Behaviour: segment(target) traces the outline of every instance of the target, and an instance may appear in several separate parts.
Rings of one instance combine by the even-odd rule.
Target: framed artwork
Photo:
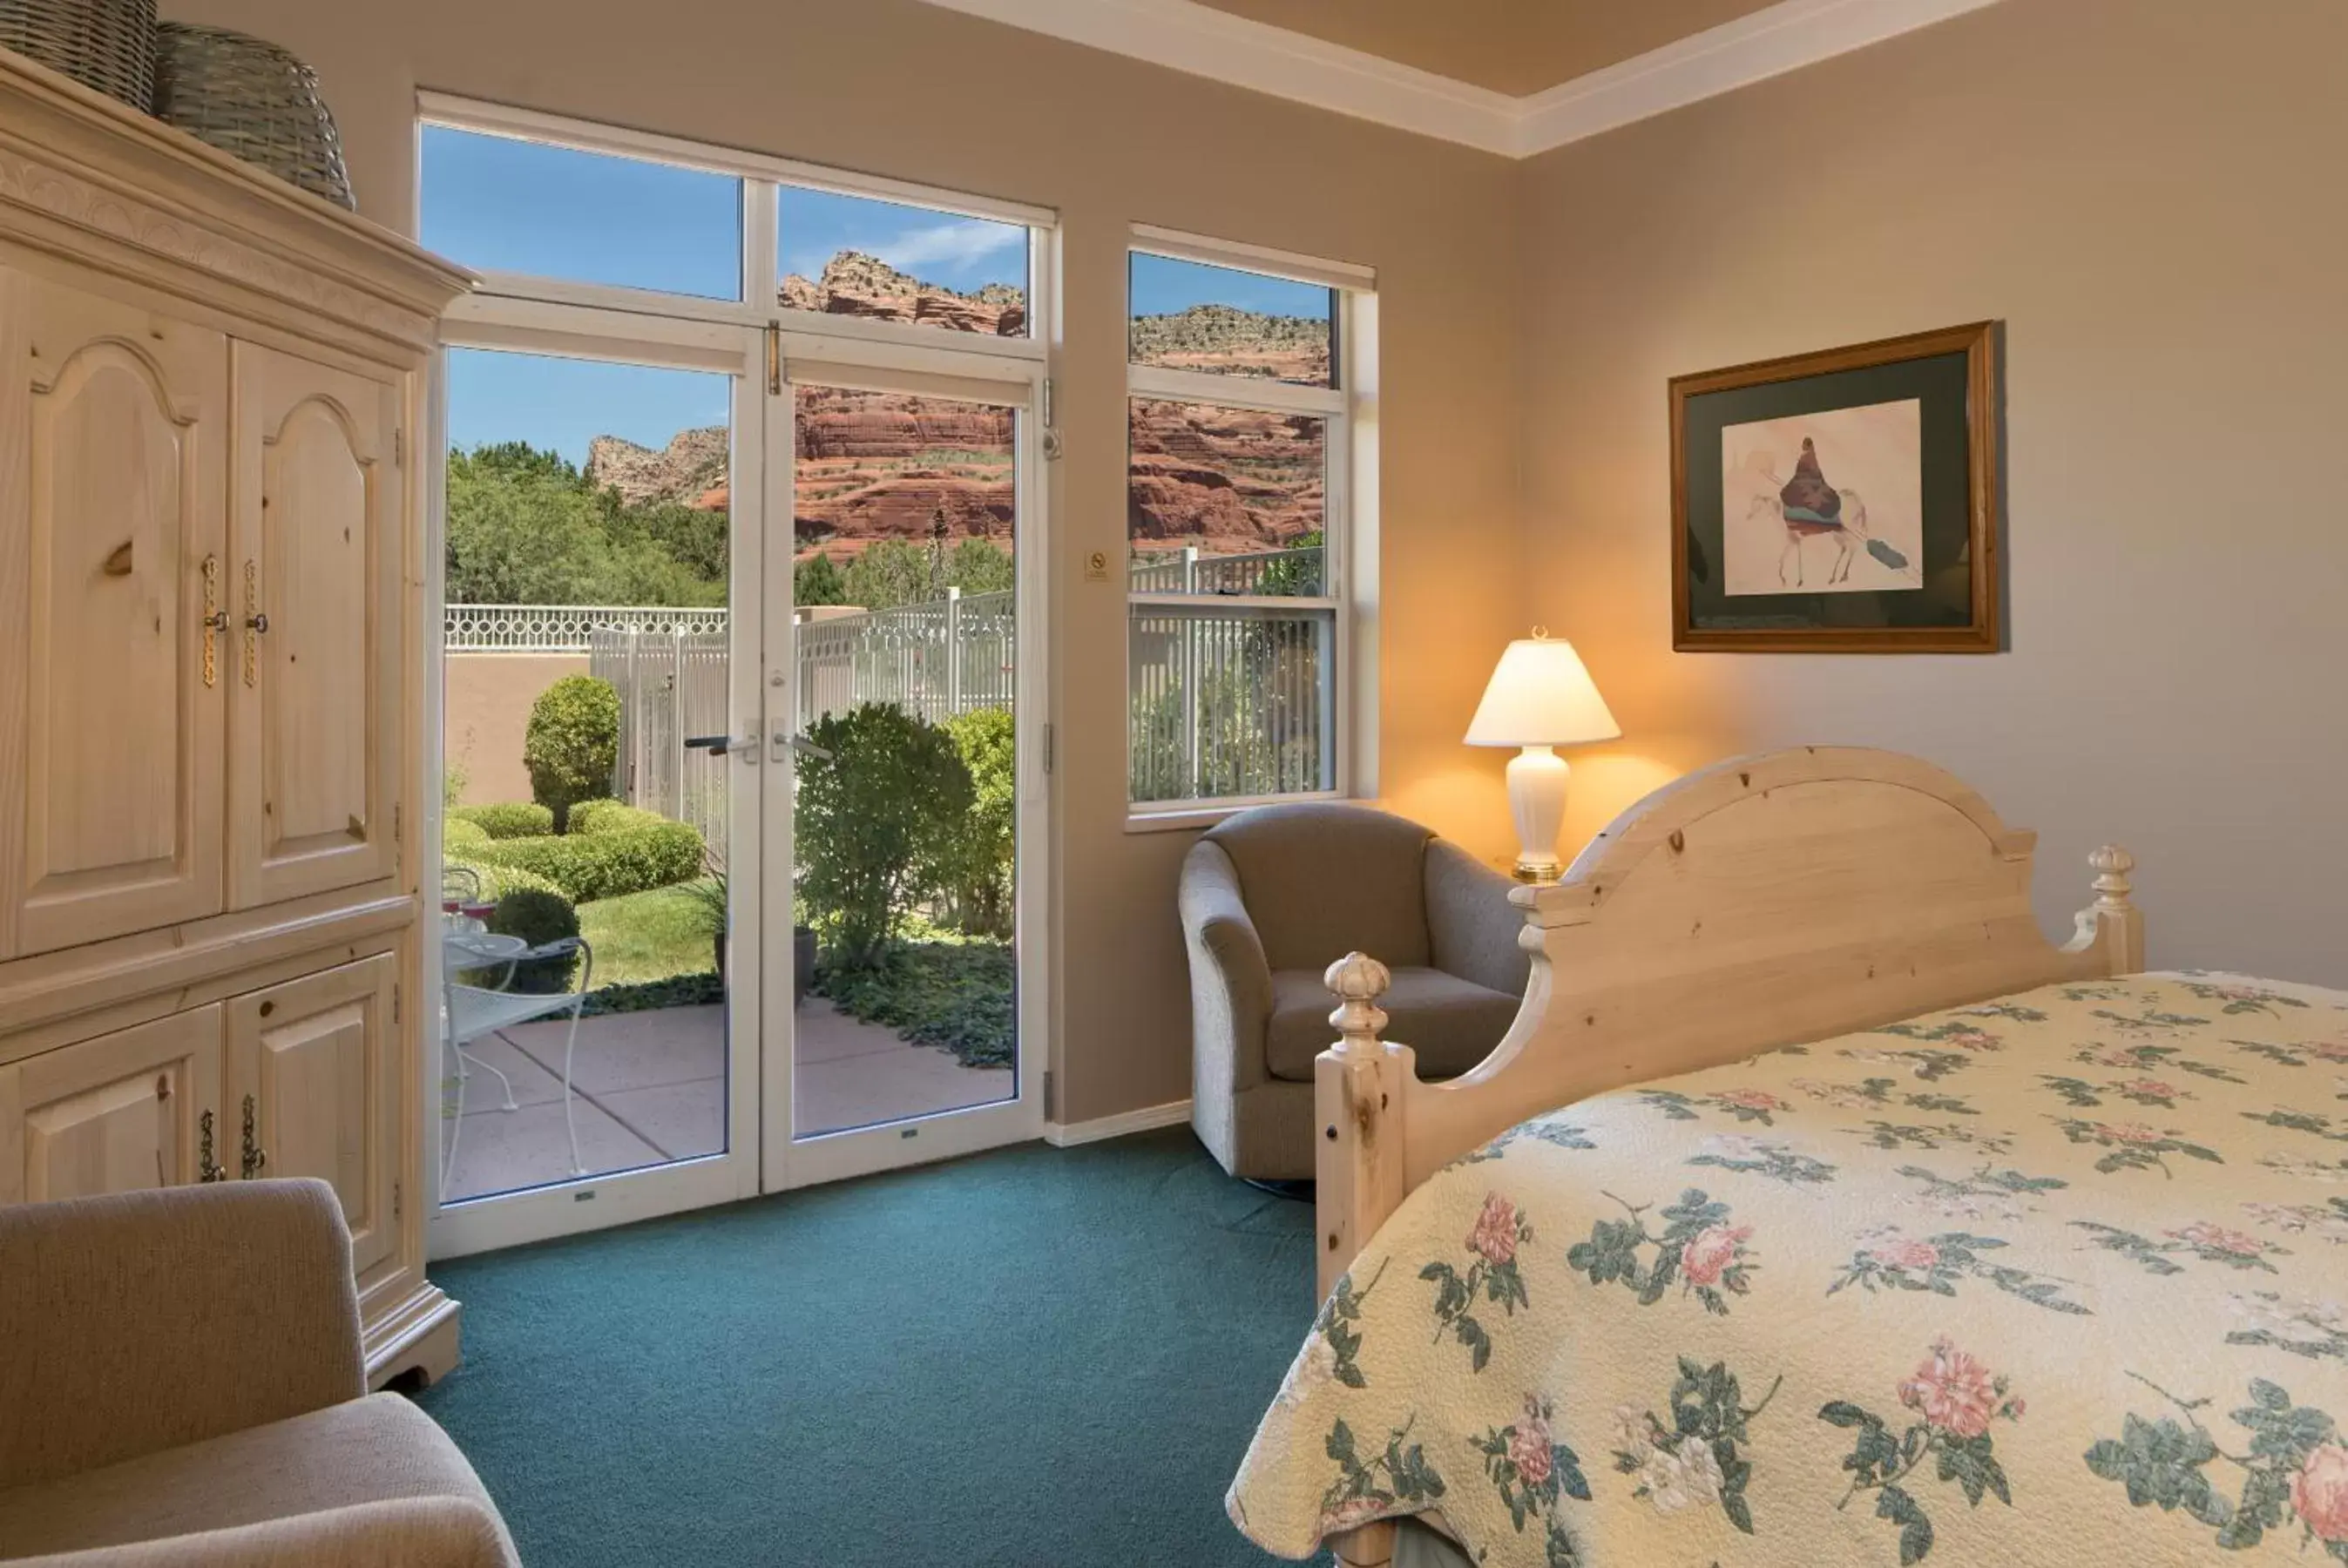
[[[2001,645],[1998,479],[1997,323],[1984,323],[1674,378],[1670,384],[1673,481],[1673,648],[1681,651],[1996,652]]]

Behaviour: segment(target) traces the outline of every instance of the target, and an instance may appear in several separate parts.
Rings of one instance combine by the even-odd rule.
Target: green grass
[[[581,904],[576,907],[582,934],[593,948],[595,986],[660,981],[682,975],[714,973],[716,965],[709,911],[693,892],[694,884],[683,884]]]

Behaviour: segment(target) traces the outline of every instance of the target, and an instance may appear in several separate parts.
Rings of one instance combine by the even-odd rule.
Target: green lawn
[[[655,981],[680,975],[713,973],[716,967],[709,912],[695,895],[691,883],[582,904],[576,907],[582,935],[594,950],[594,986]]]

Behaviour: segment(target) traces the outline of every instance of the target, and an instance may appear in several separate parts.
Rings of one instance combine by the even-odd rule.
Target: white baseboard
[[[1056,1147],[1067,1147],[1186,1123],[1190,1118],[1193,1102],[1187,1098],[1155,1106],[1146,1107],[1093,1120],[1069,1123],[1046,1123],[1045,1140]]]

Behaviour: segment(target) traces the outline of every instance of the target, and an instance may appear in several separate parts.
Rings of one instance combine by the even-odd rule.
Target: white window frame
[[[442,345],[739,374],[746,333],[767,334],[768,401],[761,453],[788,471],[790,417],[770,394],[811,372],[850,385],[860,367],[882,384],[925,377],[947,395],[1002,401],[1022,408],[1019,478],[1025,539],[1019,569],[1019,1034],[1021,1059],[1017,1098],[922,1121],[922,1158],[935,1159],[1004,1143],[1003,1125],[1038,1136],[1044,1125],[1043,1087],[1055,1056],[1049,1017],[1050,786],[1047,763],[1048,697],[1050,492],[1042,462],[1059,215],[1049,210],[440,93],[418,91],[416,190],[421,212],[421,129],[431,125],[709,171],[742,179],[742,300],[735,301],[493,271],[442,317]],[[1026,337],[998,337],[780,308],[767,292],[779,285],[778,182],[1022,226],[1029,230]],[[904,1163],[903,1122],[795,1142],[775,1097],[789,1095],[791,1071],[767,1072],[767,1030],[757,1026],[747,1050],[729,1050],[728,1145],[724,1154],[572,1180],[444,1209],[439,1202],[440,1117],[427,1117],[428,1252],[436,1259],[539,1240]],[[445,582],[438,568],[429,572],[421,633],[429,661],[423,799],[437,803],[445,743],[441,669]],[[445,371],[436,371],[429,419],[436,441],[427,464],[425,559],[437,564],[445,554],[444,479],[447,405]],[[763,954],[751,952],[731,991],[754,1010],[763,1006]],[[425,1009],[427,1085],[439,1083],[443,1025],[437,1008]],[[441,815],[435,804],[423,836],[427,866],[439,865]],[[439,992],[439,944],[425,944],[427,994]],[[771,599],[761,607],[767,623],[785,619]],[[792,823],[772,835],[788,852]]]
[[[1128,255],[1138,252],[1329,288],[1334,291],[1333,387],[1135,364],[1128,354],[1127,418],[1136,399],[1148,399],[1316,417],[1324,423],[1323,594],[1311,597],[1126,592],[1128,692],[1131,692],[1131,620],[1135,609],[1194,609],[1204,603],[1228,610],[1289,612],[1326,610],[1332,617],[1334,658],[1327,710],[1333,761],[1331,787],[1319,790],[1147,802],[1131,800],[1132,723],[1127,721],[1127,831],[1172,830],[1207,825],[1248,806],[1288,801],[1359,798],[1375,794],[1376,675],[1374,640],[1363,637],[1361,608],[1376,604],[1375,272],[1369,268],[1137,223],[1131,227]]]

